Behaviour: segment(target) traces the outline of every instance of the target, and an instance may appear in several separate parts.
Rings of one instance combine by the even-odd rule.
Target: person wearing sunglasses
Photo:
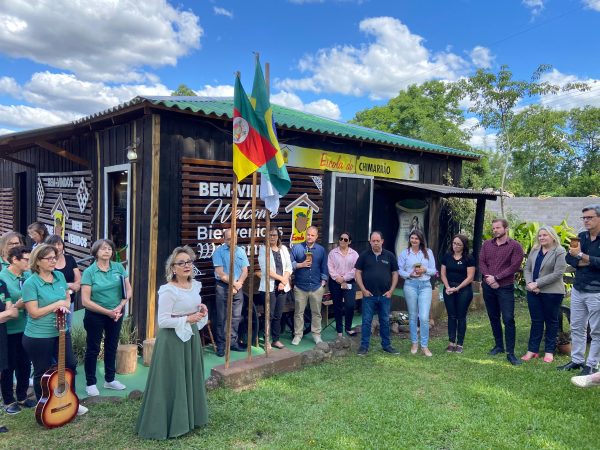
[[[59,340],[59,332],[56,325],[56,312],[60,310],[63,314],[69,314],[70,298],[66,281],[62,273],[54,269],[57,259],[56,248],[47,244],[39,244],[32,252],[30,256],[30,267],[33,274],[23,283],[22,297],[28,316],[22,343],[33,365],[33,386],[38,402],[42,395],[41,380],[46,371],[58,362]],[[67,326],[64,345],[65,366],[73,371],[73,388],[75,384],[77,361],[72,349],[71,331]],[[86,414],[89,409],[79,404],[78,415]]]
[[[352,329],[352,325],[354,313],[356,289],[355,276],[355,264],[359,257],[358,253],[350,247],[351,241],[351,236],[349,232],[342,232],[338,240],[338,246],[332,249],[328,254],[329,288],[332,298],[334,306],[334,314],[338,336],[342,337],[342,331],[345,330],[348,336],[355,336],[357,332]]]
[[[583,208],[581,217],[585,231],[580,232],[577,240],[573,240],[566,258],[567,263],[576,269],[571,294],[570,318],[572,347],[570,362],[557,368],[561,370],[576,370],[581,369],[580,376],[589,375],[598,371],[598,365],[600,358],[600,204],[592,204]],[[585,356],[587,344],[587,332],[588,322],[591,333],[591,344],[586,361]]]
[[[18,312],[18,316],[6,322],[8,364],[2,372],[1,389],[6,414],[18,414],[24,408],[30,408],[35,406],[36,402],[27,398],[27,393],[29,386],[29,378],[31,370],[31,362],[27,353],[23,347],[22,341],[27,319],[22,298],[22,287],[25,281],[31,274],[29,270],[30,250],[23,246],[17,246],[10,249],[8,256],[9,266],[0,272],[0,284],[5,284],[7,291],[4,296],[0,293],[0,301],[10,302]],[[16,378],[16,396],[13,387],[13,378]]]
[[[123,309],[133,294],[127,273],[122,264],[110,260],[115,253],[115,245],[111,240],[99,239],[92,244],[91,253],[95,260],[83,273],[81,281],[81,293],[82,303],[85,309],[84,326],[87,334],[85,360],[84,365],[87,385],[86,392],[88,396],[98,396],[100,393],[97,387],[96,371],[97,359],[100,352],[100,345],[104,334],[104,373],[105,381],[103,385],[105,389],[122,390],[127,387],[115,379],[116,367],[116,356],[123,315]]]

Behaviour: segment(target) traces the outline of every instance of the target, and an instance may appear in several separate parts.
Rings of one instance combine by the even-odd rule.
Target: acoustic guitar
[[[53,367],[46,371],[41,380],[42,395],[35,409],[35,416],[38,423],[47,428],[55,428],[60,427],[72,421],[77,413],[79,405],[79,399],[75,393],[74,376],[72,369],[65,368],[65,350],[66,318],[65,314],[60,310],[56,312],[56,325],[59,332],[59,342],[58,365]]]

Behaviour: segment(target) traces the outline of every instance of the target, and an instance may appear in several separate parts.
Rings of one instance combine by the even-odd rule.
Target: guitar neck
[[[58,363],[58,383],[62,388],[65,384],[65,337],[66,333],[65,330],[59,330],[59,340]]]

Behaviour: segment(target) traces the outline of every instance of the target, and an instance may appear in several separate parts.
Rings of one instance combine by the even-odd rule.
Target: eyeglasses
[[[187,261],[179,261],[174,263],[174,265],[179,266],[177,267],[191,266],[193,265],[193,261],[189,260]]]
[[[8,242],[8,244],[6,244],[10,247],[13,247],[21,245],[19,241],[15,241],[17,242]]]
[[[459,242],[453,242],[452,244],[456,246],[463,246],[463,244]]]
[[[55,255],[54,257],[50,257],[40,258],[39,259],[48,261],[49,262],[54,262],[52,261],[56,262],[57,261],[57,257]]]
[[[579,218],[584,221],[588,221],[593,219],[599,216],[583,216]]]
[[[339,239],[340,243],[341,241],[348,242],[351,240],[349,238],[341,237]]]
[[[279,237],[278,234],[270,234],[269,237]]]

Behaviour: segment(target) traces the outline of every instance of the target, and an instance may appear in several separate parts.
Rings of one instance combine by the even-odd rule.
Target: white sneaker
[[[319,343],[323,342],[321,336],[319,335],[313,335],[313,337],[315,344],[319,344]]]
[[[122,390],[126,389],[126,386],[121,383],[117,380],[113,380],[112,382],[105,382],[104,384],[104,388],[116,390]]]
[[[594,381],[597,376],[591,375],[587,375],[583,376],[575,376],[571,378],[571,382],[576,386],[583,388],[587,388],[600,385],[600,381]]]
[[[86,386],[86,392],[89,397],[99,396],[100,394],[98,389],[96,385],[89,385],[91,386]]]
[[[87,413],[89,410],[88,408],[80,404],[78,408],[77,415],[77,416],[81,416]]]
[[[294,336],[294,337],[291,343],[293,345],[299,345],[300,341],[301,343],[302,336]]]

